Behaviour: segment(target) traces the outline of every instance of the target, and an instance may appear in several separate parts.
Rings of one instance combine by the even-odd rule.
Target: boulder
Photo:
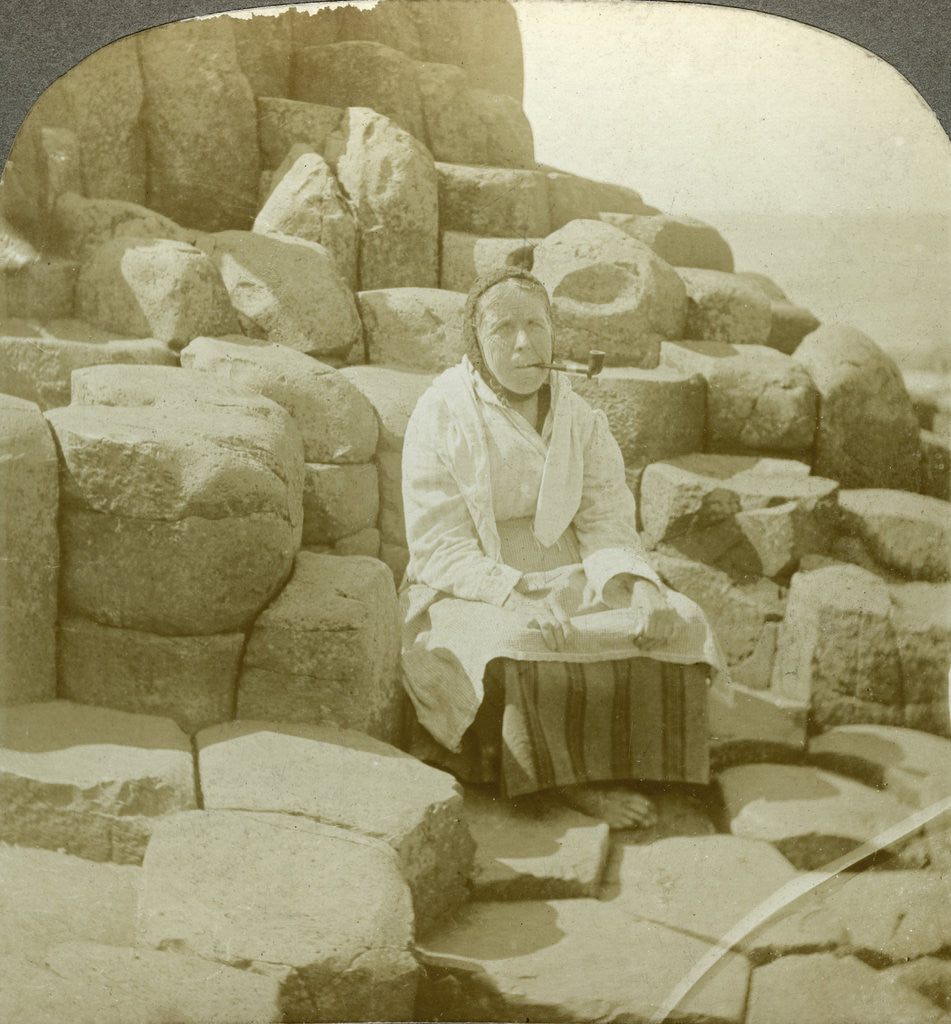
[[[602,211],[631,215],[647,215],[659,212],[645,204],[638,193],[626,187],[595,180],[545,167],[549,205],[550,230],[555,231],[576,219],[599,219]]]
[[[911,808],[891,794],[880,792],[848,778],[808,766],[776,764],[750,764],[725,769],[720,772],[718,780],[724,803],[725,815],[732,835],[771,843],[800,870],[818,870],[900,822],[912,813]]]
[[[808,475],[808,466],[794,460],[722,455],[691,454],[653,463],[646,468],[641,478],[640,507],[644,540],[651,548],[663,542],[686,556],[731,572],[761,575],[768,569],[772,575],[786,575],[795,568],[804,553],[826,550],[831,534],[837,486],[835,482]]]
[[[919,437],[919,444],[921,457],[920,468],[920,488],[920,493],[951,502],[951,439],[927,430],[921,430]]]
[[[422,143],[380,113],[364,108],[349,108],[329,144],[338,156],[333,160],[330,150],[325,154],[355,209],[360,236],[359,267],[359,287],[364,290],[403,287],[435,287],[438,280],[439,209],[437,202],[437,177],[432,158]]]
[[[174,944],[176,950],[235,965],[250,966],[279,979],[281,1008],[287,1020],[330,1021],[346,1019],[407,1020],[412,1018],[417,969],[409,949],[413,935],[413,911],[409,892],[389,846],[381,842],[294,815],[212,811],[198,811],[166,818],[155,831],[144,861],[144,883],[140,906],[139,943],[160,948]]]
[[[896,985],[882,973],[853,957],[840,957],[830,953],[786,956],[753,971],[746,1024],[790,1024],[809,1021],[861,1022],[866,1024],[938,1024],[943,1012],[929,1000],[904,986]]]
[[[44,322],[71,318],[74,314],[76,285],[79,271],[78,265],[70,260],[44,259],[16,269],[7,269],[0,282],[0,311],[5,311],[4,315],[15,319],[40,320]]]
[[[771,322],[770,331],[764,345],[787,354],[792,354],[806,336],[814,331],[820,326],[820,322],[809,309],[782,299],[771,299],[770,304]]]
[[[936,498],[897,490],[869,488],[865,489],[842,489],[838,495],[842,530],[861,539],[876,560],[889,569],[911,579],[936,582],[951,579],[951,503]]]
[[[853,328],[841,324],[820,327],[798,346],[794,357],[812,377],[820,396],[820,415],[813,466],[817,473],[837,480],[846,488],[875,488],[916,489],[919,454],[917,416],[896,364],[870,338]]]
[[[82,268],[77,288],[77,304],[80,317],[104,329],[167,341],[177,350],[197,335],[240,333],[240,326],[221,275],[208,255],[186,243],[160,239],[116,238],[100,247],[91,261]]]
[[[131,629],[119,629],[78,617],[66,617],[60,620],[57,634],[59,695],[75,702],[168,717],[189,735],[206,726],[231,719],[240,662],[245,642],[244,633],[196,636],[163,636]]]
[[[480,237],[513,237],[530,238],[543,237],[549,233],[548,182],[544,173],[532,170],[468,166],[448,163],[436,163],[440,230],[474,234]]]
[[[476,845],[472,897],[481,900],[538,900],[597,897],[610,849],[608,826],[555,801],[537,801],[528,807],[525,800],[518,805],[474,789],[466,790],[463,816]]]
[[[379,530],[372,528],[365,528],[335,541],[331,547],[332,553],[345,556],[359,555],[377,558],[380,552],[381,539]]]
[[[701,268],[730,273],[734,270],[733,255],[729,245],[715,228],[705,222],[689,217],[681,217],[660,213],[654,215],[605,213],[600,215],[600,219],[617,227],[647,245],[665,262],[676,267]]]
[[[56,532],[59,500],[58,469],[55,445],[37,405],[9,395],[0,395],[0,491],[4,495],[0,515],[0,590],[6,596],[0,604],[0,705],[47,700],[55,696],[59,545]]]
[[[756,272],[739,271],[735,275],[747,283],[757,287],[766,294],[771,301],[789,301],[788,296],[778,284],[771,278],[764,274]]]
[[[59,244],[69,256],[82,260],[90,260],[102,245],[117,238],[162,239],[192,244],[198,234],[193,230],[183,228],[167,217],[136,203],[110,198],[92,199],[70,192],[58,197],[52,214],[53,226]]]
[[[433,375],[385,366],[351,366],[340,371],[367,399],[376,412],[379,425],[379,448],[385,451],[401,451],[407,423],[421,395],[432,383]]]
[[[20,845],[44,847],[94,860],[139,864],[156,817],[196,806],[191,750],[188,738],[170,719],[91,707],[60,700],[6,708],[0,722],[0,786],[3,792],[4,813],[0,825],[0,839]]]
[[[353,296],[330,253],[322,245],[284,235],[237,231],[229,231],[202,238],[200,244],[219,270],[245,334],[264,337],[268,340],[316,356],[329,355],[343,357],[360,338],[360,324]],[[190,336],[236,333],[240,331],[197,331]]]
[[[659,367],[655,369],[612,367],[604,370],[594,379],[575,378],[571,388],[592,406],[605,412],[612,434],[620,446],[626,466],[639,468],[652,461],[695,451],[702,447],[706,396],[706,387],[699,375]]]
[[[456,231],[444,231],[441,236],[440,255],[440,287],[446,290],[466,293],[479,277],[503,266],[518,266],[530,270],[532,266],[534,248],[541,239],[497,238],[484,238]]]
[[[38,404],[43,410],[69,405],[71,393],[71,376],[74,370],[90,366],[109,364],[124,364],[172,366],[177,364],[176,354],[166,342],[150,338],[119,339],[114,335],[78,321],[55,321],[44,328],[26,322],[0,321],[0,391]]]
[[[405,366],[420,370],[437,371],[458,363],[464,352],[461,334],[465,294],[434,289],[414,288],[392,288],[360,292],[358,296],[358,305],[364,328],[364,340],[368,362]]]
[[[185,1024],[233,1024],[238,1021],[274,1021],[283,1020],[276,979],[220,965],[211,969],[205,960],[175,952],[133,949],[88,942],[68,942],[49,952],[40,965],[7,958],[5,982],[0,983],[0,1011],[6,1019],[51,1024],[67,1020],[90,1024],[126,1024],[132,1020],[146,1024],[159,1024],[171,1020]]]
[[[145,94],[143,118],[148,140],[148,189],[146,205],[184,225],[208,231],[249,228],[256,205],[259,168],[256,107],[253,91],[239,64],[232,20],[224,17],[175,22],[151,29],[137,37]],[[195,73],[183,74],[182,68],[193,68]]]
[[[302,542],[306,545],[331,544],[362,530],[375,526],[379,510],[379,493],[376,467],[372,464],[354,465],[325,465],[308,463],[305,467],[303,502],[303,527]]]
[[[736,275],[708,269],[678,268],[678,272],[686,288],[686,318],[683,337],[696,340],[721,342],[736,345],[748,344],[765,345],[772,327],[771,303],[762,290]]]
[[[295,100],[333,107],[362,107],[376,111],[422,142],[426,139],[423,109],[418,82],[418,63],[404,54],[381,43],[368,40],[348,40],[324,46],[307,47],[296,51],[292,79],[292,95]]]
[[[903,684],[903,696],[908,716],[915,714],[916,705],[922,712],[931,707],[935,717],[931,725],[909,719],[906,723],[948,735],[949,729],[948,701],[949,669],[951,662],[951,584],[910,583],[893,585],[889,588],[892,605],[892,623],[897,641]]]
[[[332,725],[360,730],[388,742],[397,738],[400,732],[399,711],[402,696],[397,674],[399,646],[399,612],[392,577],[378,560],[360,557],[342,557],[299,552],[292,577],[278,598],[258,617],[248,641],[238,687],[237,718]]]
[[[204,808],[279,812],[300,815],[386,841],[396,851],[400,870],[413,896],[418,934],[466,900],[474,846],[461,815],[462,797],[454,779],[383,742],[354,731],[309,725],[279,725],[242,721],[205,730],[196,739]]]
[[[335,9],[329,16],[330,28],[322,42],[326,44],[332,41],[363,40],[384,44],[416,60],[421,58],[421,46],[418,29],[413,16],[413,5],[399,1],[386,7],[362,8],[348,7]]]
[[[259,15],[252,14],[249,18],[231,18],[238,63],[256,97],[278,97],[288,95],[290,90],[290,73],[292,61],[291,26],[287,18],[265,14]]]
[[[183,367],[206,372],[276,402],[290,414],[302,436],[305,462],[362,463],[371,459],[376,448],[378,433],[376,416],[370,403],[343,374],[303,353],[279,344],[263,345],[249,343],[242,339],[197,338],[180,353]]]
[[[544,239],[534,250],[533,272],[545,285],[551,297],[554,334],[559,352],[586,363],[589,349],[604,349],[609,365],[631,365],[649,368],[657,366],[661,340],[683,336],[684,290],[677,273],[645,246],[611,225],[592,220],[573,221]]]
[[[661,346],[661,365],[685,373],[699,374],[706,382],[706,448],[713,451],[764,451],[810,453],[816,432],[818,396],[809,375],[791,358],[762,345],[733,345],[721,342],[668,342]]]
[[[0,864],[4,885],[0,891],[0,955],[39,960],[57,945],[71,941],[101,942],[113,946],[130,946],[134,944],[136,907],[141,880],[141,867],[96,862],[44,849],[0,844]]]
[[[357,263],[358,243],[356,222],[328,165],[318,153],[304,151],[297,156],[288,172],[280,176],[254,222],[253,231],[264,234],[275,233],[321,244],[332,255],[342,276],[352,290],[357,287]]]
[[[405,512],[402,491],[402,453],[382,451],[378,454],[376,462],[379,482],[380,515],[379,524],[384,542],[406,547]]]
[[[772,690],[751,688],[734,682],[725,693],[716,688],[710,691],[708,703],[709,737],[712,763],[719,767],[765,760],[798,760],[806,745],[806,730],[810,703],[787,698]]]
[[[951,373],[934,370],[928,371],[903,369],[902,374],[906,389],[913,402],[921,427],[927,430],[948,434],[947,426],[951,412]]]
[[[614,905],[595,900],[569,899],[543,902],[474,902],[450,925],[417,944],[418,955],[427,970],[418,1008],[427,1020],[439,1012],[451,1019],[575,1021],[645,1021],[653,1018],[678,984],[711,947],[708,942],[651,922],[638,920]],[[685,1020],[743,1021],[749,974],[748,961],[729,951],[682,999],[676,1013]]]
[[[300,144],[316,152],[323,154],[329,138],[339,126],[344,116],[344,110],[338,107],[328,107],[280,97],[259,97],[257,104],[258,116],[258,129],[262,162],[264,167],[272,170],[280,166],[293,146]]]

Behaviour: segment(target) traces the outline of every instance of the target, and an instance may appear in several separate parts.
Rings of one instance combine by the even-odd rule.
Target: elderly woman
[[[401,594],[404,623],[402,674],[419,722],[417,753],[468,781],[497,780],[504,796],[552,789],[567,803],[618,828],[652,825],[657,813],[651,801],[633,785],[643,779],[707,783],[706,686],[711,667],[722,664],[717,645],[698,607],[665,586],[650,565],[635,528],[635,500],[625,481],[623,460],[605,417],[572,392],[567,374],[554,370],[550,302],[542,283],[524,271],[507,268],[478,282],[468,296],[463,322],[467,356],[436,379],[410,418],[403,449],[403,491],[410,558]]]

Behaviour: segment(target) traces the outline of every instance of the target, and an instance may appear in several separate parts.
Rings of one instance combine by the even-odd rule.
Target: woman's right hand
[[[573,629],[570,618],[557,602],[549,598],[541,600],[534,600],[523,595],[514,589],[501,607],[529,615],[526,624],[529,628],[536,628],[541,631],[544,642],[549,649],[559,651],[565,649]]]

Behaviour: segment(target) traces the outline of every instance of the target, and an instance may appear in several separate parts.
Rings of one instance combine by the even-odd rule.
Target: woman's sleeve
[[[584,468],[582,498],[573,522],[578,539],[587,580],[600,599],[604,587],[612,577],[625,574],[650,580],[660,586],[661,580],[648,561],[646,550],[636,529],[636,502],[625,478],[623,458],[618,445],[610,431],[605,413],[594,409],[592,430],[584,450]]]
[[[481,601],[500,607],[521,577],[521,572],[485,556],[473,522],[463,497],[450,470],[444,441],[449,428],[448,417],[439,401],[429,402],[422,400],[409,421],[404,441],[402,468],[402,486],[411,576],[421,583],[459,598]]]

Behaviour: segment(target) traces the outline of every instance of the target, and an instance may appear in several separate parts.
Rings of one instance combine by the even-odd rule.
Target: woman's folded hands
[[[569,614],[562,603],[558,599],[558,592],[554,591],[543,598],[529,598],[517,590],[513,590],[502,606],[525,615],[527,620],[526,625],[530,628],[536,628],[541,631],[544,642],[549,649],[559,651],[564,649],[569,640],[574,628],[571,623]]]

